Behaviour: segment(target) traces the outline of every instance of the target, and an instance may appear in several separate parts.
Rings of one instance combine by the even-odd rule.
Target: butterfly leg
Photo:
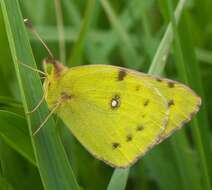
[[[60,98],[59,98],[57,102],[53,108],[50,112],[46,117],[45,119],[38,128],[33,134],[34,137],[45,124],[48,120],[60,106],[62,103],[71,98],[70,96],[65,93],[63,93]]]
[[[41,99],[38,103],[31,111],[27,112],[26,113],[26,114],[30,114],[36,111],[41,105],[45,100],[46,95],[47,91],[48,90],[44,89],[44,93]],[[50,81],[46,81],[48,82],[46,86],[48,86],[49,82]]]
[[[62,101],[62,100],[58,102],[55,106],[46,117],[45,119],[38,128],[33,134],[33,136],[35,136],[45,124],[48,120],[54,113],[59,107],[61,105]]]
[[[47,77],[47,74],[44,72],[38,69],[34,68],[19,61],[17,61],[18,63],[19,64],[33,71],[41,74],[45,76],[43,77]]]
[[[44,93],[41,99],[38,103],[31,111],[25,113],[27,114],[31,114],[37,110],[41,105],[44,101],[45,99],[45,93]]]

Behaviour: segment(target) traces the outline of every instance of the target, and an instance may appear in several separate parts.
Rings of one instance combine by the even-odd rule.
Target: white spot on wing
[[[114,108],[118,106],[118,101],[114,99],[111,101],[111,106]]]

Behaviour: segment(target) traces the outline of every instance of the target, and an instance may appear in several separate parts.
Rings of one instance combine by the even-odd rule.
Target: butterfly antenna
[[[25,26],[29,29],[30,29],[30,30],[42,44],[44,46],[48,53],[51,59],[55,59],[54,58],[53,54],[45,42],[41,37],[34,27],[33,26],[33,25],[31,21],[32,20],[26,19],[24,19]]]

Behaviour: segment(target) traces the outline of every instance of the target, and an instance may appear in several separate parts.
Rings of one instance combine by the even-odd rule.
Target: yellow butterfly
[[[114,167],[120,167],[124,168],[133,164],[151,148],[163,140],[190,120],[194,114],[198,111],[202,100],[188,87],[175,81],[170,80],[149,75],[124,68],[106,65],[95,65],[81,66],[73,68],[68,68],[54,60],[50,59],[45,61],[44,68],[47,77],[44,82],[45,98],[50,109],[60,117],[72,133],[89,152],[97,158]]]
[[[44,68],[46,77],[44,83],[45,99],[51,111],[45,120],[34,134],[36,134],[52,114],[55,113],[60,117],[73,134],[89,152],[97,158],[114,167],[120,167],[124,168],[133,164],[151,148],[155,145],[162,141],[186,123],[191,120],[192,116],[197,113],[201,104],[201,98],[196,95],[190,88],[178,82],[163,78],[161,78],[120,67],[105,65],[97,65],[81,66],[73,68],[67,68],[57,61],[53,59],[53,55],[46,45],[35,30],[29,20],[25,20],[25,23],[44,45],[52,58],[44,61]],[[42,101],[35,107],[38,108]]]

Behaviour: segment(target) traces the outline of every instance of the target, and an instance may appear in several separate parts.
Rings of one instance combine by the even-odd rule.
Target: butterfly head
[[[58,84],[60,80],[64,75],[68,69],[68,68],[58,61],[52,58],[48,58],[43,60],[43,67],[44,71],[46,74],[47,75],[43,85],[44,85],[44,89],[47,91],[46,95],[46,99],[49,105],[54,104],[54,103],[58,98],[61,94],[61,90]]]
[[[63,75],[67,69],[67,67],[63,65],[63,64],[56,60],[52,58],[47,58],[43,60],[43,65],[44,71],[47,75],[48,79],[56,79]]]

